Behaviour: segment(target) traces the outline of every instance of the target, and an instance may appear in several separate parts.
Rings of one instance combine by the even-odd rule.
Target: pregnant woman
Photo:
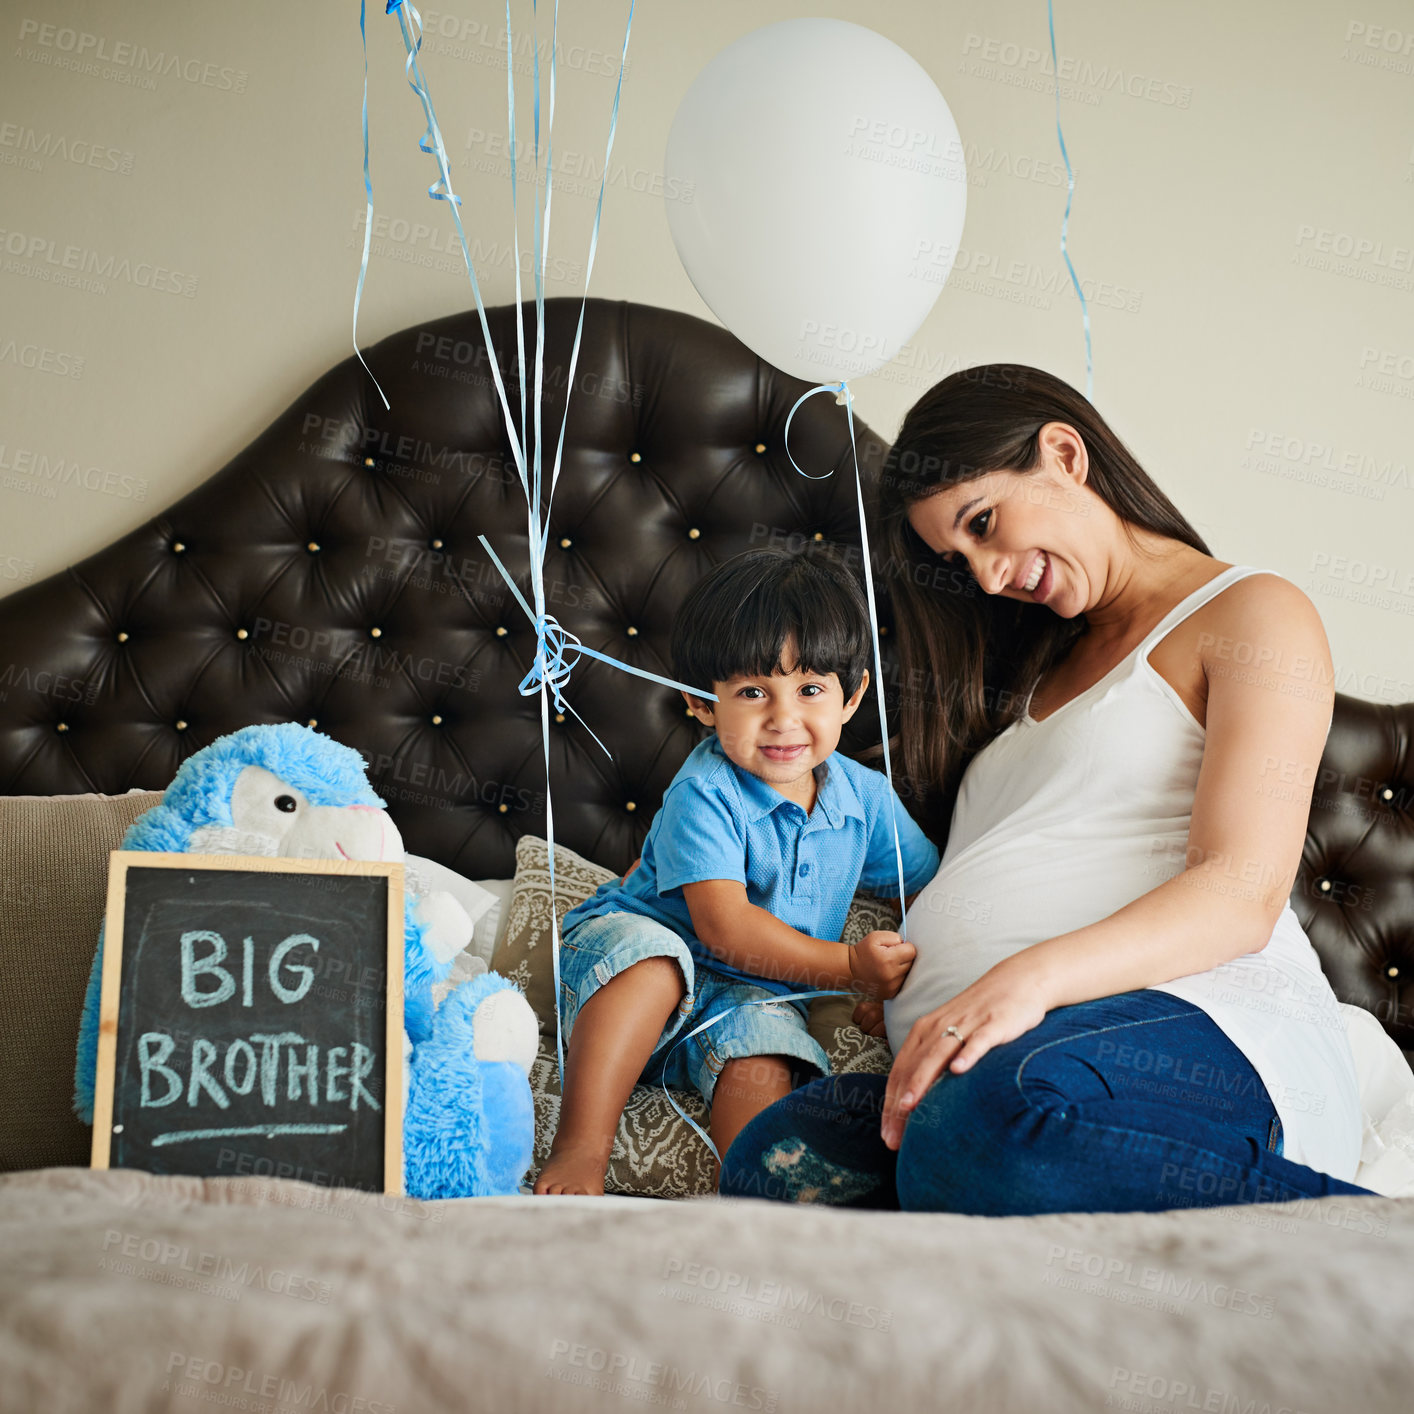
[[[843,1074],[815,1080],[761,1113],[740,1134],[724,1159],[721,1193],[799,1201],[992,1215],[1143,1210],[1353,1194],[1362,1127],[1353,1057],[1335,999],[1289,901],[1333,706],[1333,671],[1324,630],[1310,599],[1280,575],[1218,560],[1083,396],[1042,370],[1007,364],[966,369],[935,386],[909,411],[881,475],[878,507],[897,626],[904,773],[916,796],[954,805],[941,867],[906,913],[916,960],[899,994],[881,1008],[862,1004],[855,1020],[889,1039],[896,1058],[890,1076]]]

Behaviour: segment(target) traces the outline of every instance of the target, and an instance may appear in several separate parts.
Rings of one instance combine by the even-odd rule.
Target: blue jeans
[[[1282,1157],[1281,1121],[1260,1078],[1240,1050],[1200,1008],[1166,993],[1145,989],[1055,1009],[1025,1035],[992,1049],[964,1073],[943,1073],[909,1116],[898,1152],[887,1149],[879,1135],[886,1076],[844,1073],[813,1081],[763,1111],[742,1130],[722,1161],[721,1194],[845,1206],[1001,1216],[1076,1211],[1151,1211],[1371,1192]]]

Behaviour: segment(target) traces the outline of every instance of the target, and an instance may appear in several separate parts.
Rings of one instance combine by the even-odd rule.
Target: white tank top
[[[1097,922],[1184,870],[1191,813],[1206,734],[1173,689],[1148,662],[1149,652],[1170,630],[1237,580],[1261,570],[1234,564],[1178,603],[1130,654],[1094,685],[1038,722],[1025,713],[983,748],[965,770],[939,871],[907,911],[907,936],[918,952],[901,993],[884,1007],[889,1043],[897,1053],[916,1019],[942,1005],[1003,959],[1048,938]],[[1205,1011],[1246,1056],[1267,1088],[1282,1124],[1284,1156],[1349,1181],[1359,1162],[1362,1122],[1354,1060],[1334,994],[1288,900],[1264,949],[1152,988],[1186,999]],[[1240,1082],[1216,1069],[1192,1081],[1213,1086],[1215,1118],[1221,1118],[1221,1091]],[[1230,884],[1235,893],[1251,886],[1234,864]],[[1154,1058],[1156,1095],[1163,1094],[1163,1058]]]

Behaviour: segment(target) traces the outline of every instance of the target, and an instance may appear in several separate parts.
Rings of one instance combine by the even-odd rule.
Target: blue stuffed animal
[[[523,995],[508,980],[488,972],[460,985],[436,1007],[433,990],[472,935],[470,918],[450,894],[429,889],[412,862],[405,864],[404,1183],[412,1197],[439,1198],[515,1193],[531,1162],[534,1124],[528,1077],[538,1044],[535,1018]],[[309,858],[405,860],[401,837],[369,783],[361,755],[309,727],[286,723],[250,726],[218,739],[185,760],[157,806],[139,816],[123,836],[122,849]],[[76,1061],[74,1110],[87,1125],[92,1123],[103,943],[101,928],[80,1022]]]

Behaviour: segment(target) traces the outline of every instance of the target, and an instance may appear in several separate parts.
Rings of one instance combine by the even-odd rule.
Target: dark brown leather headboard
[[[165,787],[183,757],[227,731],[258,721],[307,720],[361,752],[410,849],[477,877],[511,875],[516,838],[545,830],[539,697],[518,695],[535,635],[475,538],[485,533],[529,598],[526,514],[475,310],[394,334],[365,353],[393,406],[386,412],[356,359],[345,360],[309,388],[228,466],[152,521],[77,565],[0,600],[0,793],[52,794]],[[666,675],[672,614],[689,587],[711,564],[746,547],[820,538],[859,550],[846,412],[824,394],[803,405],[792,424],[791,451],[816,481],[797,475],[782,451],[784,418],[807,385],[774,371],[724,330],[689,315],[631,303],[589,300],[545,565],[547,609],[588,646]],[[1414,768],[1409,755],[1414,706],[1382,707],[1339,696],[1294,903],[1340,996],[1373,1009],[1403,1046],[1414,1047]],[[676,693],[584,659],[566,696],[614,754],[606,757],[572,716],[551,728],[556,838],[606,866],[624,868],[636,853],[664,788],[700,734]],[[546,301],[546,492],[579,301]],[[487,312],[504,379],[517,414],[514,307]],[[842,747],[855,754],[879,740],[872,700],[849,723]],[[863,426],[856,426],[865,477],[876,476],[886,447]]]
[[[183,757],[227,731],[258,721],[303,721],[360,750],[410,849],[477,877],[511,875],[518,836],[544,832],[544,777],[539,698],[516,692],[533,656],[534,631],[476,539],[484,533],[529,599],[526,502],[514,465],[475,310],[394,334],[364,353],[392,403],[388,412],[356,359],[345,360],[309,388],[230,464],[149,523],[77,565],[0,601],[0,663],[16,665],[0,693],[0,792],[46,794],[166,786]],[[547,609],[590,647],[667,676],[671,618],[688,588],[710,565],[746,547],[818,537],[859,544],[846,411],[825,394],[805,403],[791,425],[791,451],[817,481],[796,474],[781,447],[785,417],[806,384],[777,373],[721,328],[684,314],[624,302],[589,301],[545,563]],[[665,786],[701,733],[676,693],[585,658],[574,674],[567,698],[614,755],[607,757],[572,716],[552,727],[556,838],[605,865],[624,867],[635,855]],[[546,301],[546,498],[579,300]],[[488,310],[488,322],[518,422],[514,308]],[[884,450],[867,428],[856,429],[871,472]],[[533,307],[526,312],[528,359],[534,347]]]

